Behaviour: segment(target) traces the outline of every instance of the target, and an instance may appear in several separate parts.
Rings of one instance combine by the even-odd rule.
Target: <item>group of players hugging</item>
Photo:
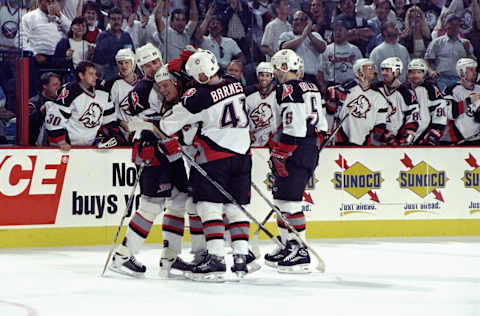
[[[163,248],[160,259],[160,274],[164,277],[182,277],[198,281],[224,281],[226,273],[225,248],[227,239],[233,251],[232,272],[240,278],[259,269],[258,259],[249,248],[250,221],[244,210],[248,210],[251,193],[252,146],[267,146],[270,151],[269,165],[274,176],[273,203],[285,216],[276,218],[281,244],[264,256],[265,264],[285,273],[308,273],[311,260],[305,244],[306,219],[302,210],[303,192],[318,163],[319,154],[323,143],[334,139],[339,145],[391,145],[438,144],[444,136],[455,141],[472,139],[478,123],[479,87],[476,83],[476,61],[461,58],[456,66],[462,80],[444,97],[435,85],[424,80],[428,70],[424,60],[413,60],[408,66],[408,82],[401,84],[398,79],[404,67],[398,57],[387,58],[380,66],[384,82],[375,82],[375,68],[369,59],[358,59],[353,66],[356,79],[328,89],[323,100],[317,85],[303,80],[303,61],[293,50],[283,49],[276,53],[269,62],[261,62],[257,68],[258,84],[246,88],[234,77],[221,75],[215,55],[209,51],[187,46],[178,58],[163,64],[161,54],[155,46],[148,44],[138,48],[135,54],[129,49],[121,49],[116,56],[120,76],[103,86],[114,107],[102,110],[104,118],[113,114],[118,118],[117,123],[110,119],[96,125],[102,136],[100,144],[123,144],[129,137],[133,145],[132,158],[137,167],[143,166],[139,181],[141,194],[139,207],[131,219],[125,236],[115,251],[109,268],[113,271],[133,276],[145,275],[146,267],[135,258],[150,232],[155,219],[162,213]],[[77,115],[77,120],[84,123],[84,111],[74,111],[75,101],[84,94],[92,99],[101,94],[93,76],[88,81],[87,70],[77,75],[78,83],[62,88],[57,101],[47,104],[47,115],[60,116],[55,122],[45,122],[50,143],[70,141],[74,145],[75,132],[66,125]],[[187,262],[181,258],[186,212],[188,216],[193,261]],[[129,130],[135,121],[148,121],[154,125],[157,133],[147,130]],[[183,158],[186,154],[194,158],[195,164],[207,173],[208,178]],[[211,182],[211,178],[234,198],[228,198]],[[134,73],[137,65],[143,73],[143,79]]]

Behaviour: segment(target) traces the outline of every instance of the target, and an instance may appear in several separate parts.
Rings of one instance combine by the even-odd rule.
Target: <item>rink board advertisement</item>
[[[480,235],[480,152],[478,148],[447,147],[443,148],[328,148],[322,151],[319,164],[314,175],[306,186],[302,208],[306,214],[308,222],[308,236],[312,238],[331,237],[474,235]],[[112,150],[76,149],[66,152],[54,149],[0,149],[0,247],[13,247],[108,243],[112,241],[114,234],[124,212],[135,181],[137,169],[130,161],[131,150],[121,148]],[[252,180],[270,200],[273,178],[267,165],[268,153],[267,149],[254,149]],[[261,221],[269,211],[268,205],[252,188],[252,202],[249,208],[252,214]],[[160,216],[156,222],[156,228],[149,238],[153,242],[162,240],[158,232],[161,220]],[[135,193],[134,208],[139,204],[139,188]],[[268,227],[275,227],[271,222]]]

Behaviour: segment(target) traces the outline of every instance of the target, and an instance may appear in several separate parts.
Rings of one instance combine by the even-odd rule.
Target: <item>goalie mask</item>
[[[191,55],[186,64],[185,68],[188,74],[192,77],[199,83],[204,84],[208,82],[219,70],[219,66],[216,58],[214,54],[207,50],[199,50]]]

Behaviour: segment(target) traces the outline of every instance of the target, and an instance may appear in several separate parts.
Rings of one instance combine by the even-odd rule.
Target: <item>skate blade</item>
[[[277,266],[277,270],[279,273],[292,274],[308,274],[312,272],[310,266],[310,264],[299,264],[301,265],[289,266]]]
[[[121,267],[110,265],[109,268],[110,271],[124,275],[131,277],[138,278],[143,278],[145,275],[145,273],[137,272],[132,271],[123,267],[123,266]]]
[[[225,278],[225,272],[221,272],[201,273],[203,274],[198,273],[194,273],[190,272],[191,273],[186,273],[186,277],[194,281],[203,282],[222,283],[226,281]]]
[[[234,272],[234,273],[238,279],[238,280],[242,280],[245,276],[247,273],[243,271],[236,271],[238,272]]]
[[[277,262],[267,261],[269,260],[264,260],[265,264],[266,265],[272,268],[277,268]]]
[[[254,261],[248,264],[247,265],[248,273],[250,274],[255,272],[261,269],[261,268],[260,264]]]

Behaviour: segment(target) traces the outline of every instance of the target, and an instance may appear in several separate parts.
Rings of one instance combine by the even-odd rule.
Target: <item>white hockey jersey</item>
[[[342,142],[347,142],[359,145],[368,144],[369,136],[376,126],[380,126],[385,128],[389,106],[385,98],[380,91],[370,88],[363,90],[358,83],[349,88],[345,100],[340,109],[337,109],[338,117],[340,121],[349,115],[344,121],[340,130],[337,134],[337,141]]]
[[[264,94],[261,93],[256,85],[247,88],[246,93],[246,105],[248,114],[251,137],[252,142],[251,146],[267,146],[268,141],[272,134],[276,131],[278,124],[279,108],[276,99],[275,91],[276,86],[272,83],[270,89]]]
[[[442,138],[442,140],[452,142],[457,142],[463,139],[470,141],[480,139],[480,123],[476,122],[474,118],[474,113],[480,107],[480,102],[472,103],[469,97],[472,93],[480,93],[480,85],[476,83],[472,89],[468,89],[459,83],[458,84],[448,87],[445,91],[445,99],[449,101],[448,115],[449,122],[446,132]]]
[[[130,83],[123,79],[122,77],[118,76],[110,81],[106,85],[108,92],[109,90],[111,100],[114,105],[117,118],[120,120],[128,122],[134,118],[128,114],[121,108],[128,108],[128,95],[136,86],[141,80],[139,76],[135,74],[135,78],[134,82]]]
[[[112,103],[109,100],[109,96],[108,92],[100,89],[85,90],[77,83],[69,84],[68,83],[60,89],[55,102],[50,101],[46,102],[46,112],[45,125],[48,135],[49,143],[54,144],[70,143],[71,145],[84,146],[89,146],[94,144],[98,131],[100,127],[116,121],[115,110]]]
[[[160,129],[168,135],[172,135],[188,124],[200,123],[201,128],[195,140],[195,144],[199,151],[196,157],[199,164],[233,156],[237,154],[247,154],[250,147],[250,139],[248,121],[245,102],[246,98],[242,84],[238,81],[230,77],[226,77],[216,84],[208,85],[200,85],[185,92],[180,103],[176,104],[172,109],[163,116],[159,123]]]

